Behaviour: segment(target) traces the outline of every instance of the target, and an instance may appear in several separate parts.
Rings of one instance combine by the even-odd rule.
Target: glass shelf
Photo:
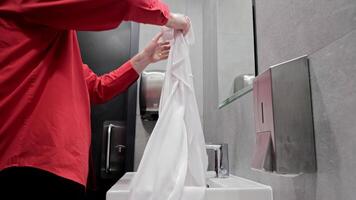
[[[237,99],[243,96],[251,91],[252,91],[253,87],[253,85],[249,85],[247,86],[233,94],[233,95],[221,102],[218,107],[220,109],[224,107]]]

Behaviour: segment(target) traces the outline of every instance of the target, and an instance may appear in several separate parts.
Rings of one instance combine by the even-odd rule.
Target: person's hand
[[[162,32],[161,32],[155,36],[145,48],[144,50],[135,56],[131,59],[132,64],[137,73],[141,73],[149,64],[157,62],[163,60],[167,59],[169,54],[170,48],[170,43],[168,42],[163,42],[159,39],[162,37]]]
[[[159,61],[167,59],[169,54],[170,49],[170,45],[169,41],[162,42],[160,39],[162,36],[162,32],[161,32],[157,34],[152,40],[145,48],[143,52],[148,58],[151,64]]]
[[[190,27],[190,19],[188,17],[181,14],[173,13],[171,13],[169,18],[166,24],[167,27],[182,31],[184,35],[189,31]]]

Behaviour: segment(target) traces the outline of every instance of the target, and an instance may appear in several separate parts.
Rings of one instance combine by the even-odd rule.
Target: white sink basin
[[[205,196],[205,200],[273,200],[271,187],[250,180],[235,176],[231,176],[227,178],[209,178],[207,182],[208,187]],[[124,175],[117,183],[113,185],[111,189],[107,192],[106,196],[106,200],[128,200],[129,185],[135,173],[133,172],[129,172]]]

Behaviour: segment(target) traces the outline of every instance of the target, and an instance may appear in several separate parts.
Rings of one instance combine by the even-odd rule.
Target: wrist
[[[151,62],[149,58],[149,57],[145,51],[143,51],[136,55],[131,59],[131,64],[132,62],[133,67],[138,74],[140,74]]]
[[[172,12],[171,14],[170,12],[169,17],[166,24],[165,25],[166,27],[173,28],[173,24],[174,16],[173,18],[174,14]]]

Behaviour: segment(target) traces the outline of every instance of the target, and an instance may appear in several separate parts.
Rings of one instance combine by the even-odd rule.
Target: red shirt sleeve
[[[132,66],[131,62],[130,60],[117,69],[109,73],[105,74],[101,76],[97,76],[86,64],[83,64],[84,78],[85,78],[88,90],[89,90],[90,100],[92,104],[96,104],[103,103],[109,100],[113,97],[123,92],[138,79],[139,76]]]
[[[146,23],[160,25],[165,25],[167,22],[169,18],[169,14],[170,12],[168,6],[160,1],[161,0],[129,0],[130,4],[129,7],[129,11],[125,16],[125,20],[135,21],[141,23]],[[148,16],[155,16],[153,17],[146,17]]]
[[[58,29],[89,30],[103,30],[115,28],[120,24],[122,20],[130,20],[142,23],[147,23],[161,25],[165,24],[168,20],[169,12],[167,6],[162,3],[158,0],[40,0],[4,0],[0,4],[0,13],[8,13],[20,16],[27,21],[32,23],[44,25]]]

